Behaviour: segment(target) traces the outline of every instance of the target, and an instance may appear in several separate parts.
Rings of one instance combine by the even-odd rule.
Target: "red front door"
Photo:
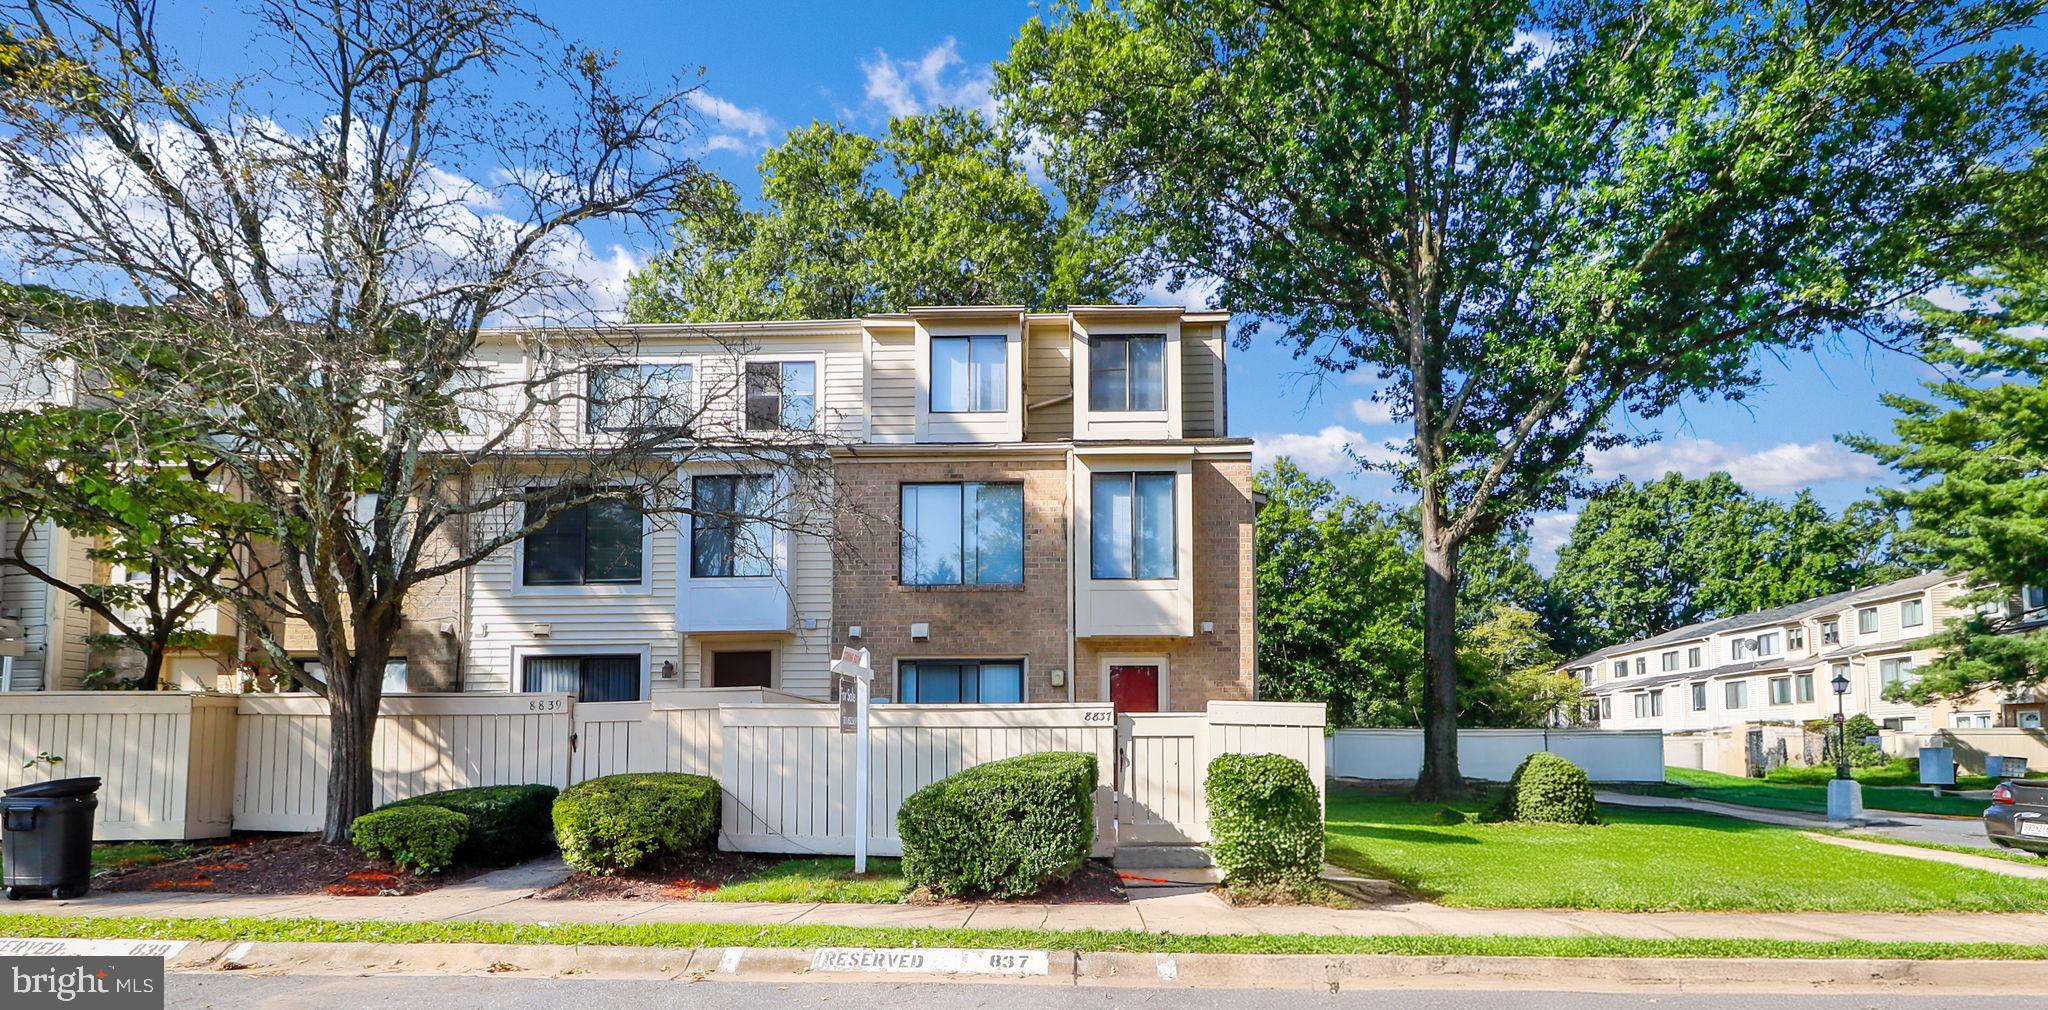
[[[1155,665],[1113,665],[1109,672],[1111,702],[1115,712],[1159,712],[1159,667]]]

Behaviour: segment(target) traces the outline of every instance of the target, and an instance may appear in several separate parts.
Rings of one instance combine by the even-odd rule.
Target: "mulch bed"
[[[613,875],[601,876],[577,872],[561,883],[540,892],[535,896],[545,900],[696,900],[721,887],[745,879],[770,863],[766,860],[739,853],[715,851],[690,851],[656,859]]]
[[[1010,904],[1124,904],[1128,898],[1119,874],[1106,863],[1090,858],[1068,878],[1034,895],[1011,899],[992,899],[980,898],[958,899],[937,897],[921,890],[914,892],[906,899],[907,903],[927,905]]]
[[[489,868],[453,867],[438,875],[423,877],[369,860],[352,847],[322,844],[317,834],[243,835],[187,859],[107,873],[93,880],[93,889],[108,892],[135,892],[225,894],[328,894],[344,896],[416,895],[486,872]]]

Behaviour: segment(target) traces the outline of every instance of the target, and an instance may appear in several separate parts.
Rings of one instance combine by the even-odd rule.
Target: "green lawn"
[[[746,879],[720,888],[704,896],[701,900],[719,902],[756,901],[791,902],[885,903],[900,902],[906,890],[898,859],[870,858],[868,876],[854,877],[852,859],[828,857],[786,860],[759,871]]]
[[[1812,785],[1732,776],[1716,772],[1674,767],[1667,767],[1665,787],[1645,786],[1641,791],[1655,795],[1686,796],[1739,805],[1800,812],[1826,813],[1826,785]],[[1934,796],[1924,787],[1874,786],[1866,782],[1862,791],[1865,808],[1911,813],[1974,817],[1981,816],[1988,801],[1952,795]]]
[[[1798,831],[1708,814],[1602,807],[1605,824],[1590,827],[1496,823],[1436,824],[1435,815],[1442,806],[1333,789],[1328,802],[1327,858],[1342,867],[1396,881],[1424,898],[1452,906],[1648,910],[2015,911],[2048,909],[2048,882],[2017,878],[1912,858],[1848,850],[1804,837]]]
[[[145,866],[186,858],[210,848],[210,844],[202,842],[130,841],[126,842],[103,842],[93,845],[91,858],[94,874]]]
[[[2048,945],[2017,943],[1962,943],[1782,940],[1766,938],[1720,939],[1640,939],[1599,936],[1540,937],[1516,936],[1253,934],[1181,934],[1168,932],[676,923],[610,924],[549,924],[228,918],[118,918],[0,915],[0,936],[8,937],[276,942],[460,943],[690,947],[808,947],[829,946],[1029,949],[1179,953],[1281,953],[1452,956],[1877,959],[1922,960],[2048,960]]]

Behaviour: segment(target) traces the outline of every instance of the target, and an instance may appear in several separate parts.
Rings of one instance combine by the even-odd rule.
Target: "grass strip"
[[[939,947],[1071,950],[1086,952],[1592,957],[2048,961],[2048,945],[1996,943],[1805,941],[1762,939],[1645,939],[1591,936],[1550,937],[1510,936],[1255,934],[1206,935],[1120,931],[660,923],[538,925],[525,923],[346,921],[308,919],[76,917],[0,915],[0,937],[281,942],[464,943],[686,947]]]
[[[2048,868],[2048,859],[2027,852],[1997,848],[1980,848],[1870,833],[1853,829],[1812,828],[1809,832],[1875,843],[1949,852]]]

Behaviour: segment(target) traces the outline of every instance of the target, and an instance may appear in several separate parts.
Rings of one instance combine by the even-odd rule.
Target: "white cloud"
[[[1604,478],[1626,476],[1636,480],[1651,480],[1673,470],[1695,479],[1716,471],[1726,471],[1745,487],[1755,491],[1797,488],[1834,481],[1871,479],[1884,473],[1878,462],[1833,442],[1783,443],[1760,450],[1699,438],[1683,438],[1637,446],[1628,446],[1592,453],[1588,460],[1596,477]]]
[[[1332,424],[1312,434],[1296,433],[1254,435],[1255,464],[1262,468],[1281,456],[1289,457],[1304,472],[1314,476],[1333,477],[1350,473],[1358,467],[1351,454],[1355,453],[1374,463],[1393,462],[1399,455],[1383,443],[1370,440],[1362,432]]]
[[[1212,277],[1202,277],[1192,278],[1177,291],[1169,290],[1169,280],[1164,274],[1153,278],[1139,293],[1138,300],[1141,304],[1164,305],[1180,305],[1193,310],[1206,310],[1214,306],[1221,284],[1220,280]]]
[[[973,109],[994,117],[993,68],[966,69],[966,61],[959,55],[957,39],[949,37],[914,60],[897,60],[878,48],[872,60],[862,60],[866,99],[892,116],[916,115],[945,105]]]
[[[1555,566],[1558,551],[1569,538],[1578,517],[1577,513],[1555,512],[1538,514],[1532,517],[1530,526],[1531,544],[1531,562],[1543,573],[1548,574]]]
[[[741,134],[758,139],[765,138],[776,132],[777,124],[775,120],[758,109],[746,108],[704,90],[700,89],[689,93],[687,100],[692,109],[710,123],[714,124],[727,134]]]
[[[1353,415],[1359,422],[1368,425],[1387,425],[1393,423],[1392,409],[1390,404],[1376,399],[1362,398],[1351,401],[1350,408]]]
[[[755,148],[755,144],[743,138],[729,134],[715,134],[709,136],[702,142],[701,149],[704,153],[723,151],[738,153],[751,153]]]

